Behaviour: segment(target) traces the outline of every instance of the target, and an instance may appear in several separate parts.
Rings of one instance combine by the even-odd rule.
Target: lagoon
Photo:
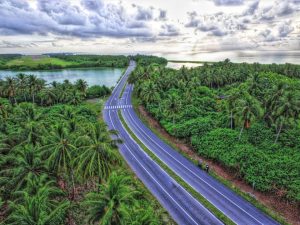
[[[6,77],[11,76],[15,76],[19,73],[32,74],[40,78],[46,80],[48,84],[54,81],[61,82],[67,79],[72,83],[79,79],[83,79],[87,82],[89,86],[94,85],[104,85],[108,87],[113,87],[121,76],[124,69],[118,68],[84,68],[82,69],[66,69],[58,70],[36,71],[20,71],[0,70],[0,79],[4,79]]]

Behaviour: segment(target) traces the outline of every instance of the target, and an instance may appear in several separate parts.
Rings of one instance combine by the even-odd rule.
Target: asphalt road
[[[121,153],[129,165],[139,178],[170,214],[174,220],[179,224],[189,224],[193,225],[200,224],[207,225],[222,224],[216,217],[194,198],[182,187],[174,180],[155,162],[151,159],[129,135],[123,126],[118,115],[118,108],[127,108],[120,103],[119,96],[130,72],[135,68],[135,63],[133,61],[117,85],[108,101],[107,101],[103,115],[105,120],[108,125],[109,129],[114,129],[119,131],[119,136],[125,143],[118,145]]]
[[[146,146],[163,162],[175,173],[233,221],[237,224],[248,225],[262,224],[267,225],[279,224],[254,206],[236,194],[205,172],[196,166],[171,147],[165,143],[143,124],[132,107],[131,98],[133,87],[132,85],[127,85],[121,99],[119,99],[120,94],[125,84],[129,74],[135,67],[135,63],[132,61],[126,72],[114,90],[112,95],[105,106],[104,117],[110,129],[115,129],[119,131],[121,137],[125,142],[120,147],[120,151],[128,163],[138,176],[153,194],[170,213],[174,219],[180,224],[219,224],[220,222],[207,210],[178,184],[153,161],[147,155],[130,136],[123,127],[116,111],[120,109],[127,124],[140,141]]]
[[[145,146],[146,146],[174,172],[193,188],[227,216],[234,222],[237,224],[246,225],[262,224],[267,225],[272,225],[279,224],[254,206],[233,192],[228,188],[219,182],[204,171],[200,169],[192,163],[171,147],[165,143],[148,128],[143,123],[139,118],[132,107],[122,109],[122,114],[127,124],[133,132]],[[121,104],[121,106],[131,106],[131,97],[133,86],[127,84]]]

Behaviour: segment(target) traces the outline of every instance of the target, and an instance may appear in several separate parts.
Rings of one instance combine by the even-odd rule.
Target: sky
[[[229,52],[238,52],[242,54],[250,54],[254,52],[261,52],[278,54],[293,53],[300,58],[300,0],[148,0],[26,0],[0,0],[0,53],[13,53],[32,54],[66,52],[102,54],[133,54],[137,53],[162,55],[184,56],[186,60],[200,53],[212,53],[217,54]]]

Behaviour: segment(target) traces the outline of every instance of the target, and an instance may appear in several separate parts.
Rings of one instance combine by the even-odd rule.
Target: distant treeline
[[[25,56],[17,55],[2,55],[0,58],[0,69],[21,70],[21,71],[30,70],[50,70],[54,69],[75,68],[98,67],[108,67],[123,68],[129,65],[129,58],[125,56],[96,55],[52,55],[49,57],[44,56],[40,58],[29,60],[27,55],[27,60],[24,60]]]
[[[65,61],[71,62],[75,62],[74,66],[76,65],[80,65],[80,67],[117,67],[122,68],[128,66],[129,62],[129,58],[125,56],[121,56],[103,55],[54,55],[53,57],[61,59]]]
[[[154,63],[156,64],[163,65],[167,65],[168,61],[164,58],[155,56],[139,55],[140,54],[133,56],[132,55],[132,59],[136,61],[139,65],[144,66],[146,66]]]
[[[15,54],[0,54],[0,68],[6,67],[5,66],[5,65],[8,61],[19,58],[23,55]]]

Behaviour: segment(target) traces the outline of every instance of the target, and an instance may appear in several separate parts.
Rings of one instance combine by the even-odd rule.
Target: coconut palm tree
[[[54,187],[44,186],[38,190],[36,194],[34,195],[25,191],[18,193],[21,197],[15,202],[9,202],[9,207],[11,210],[11,214],[8,216],[7,221],[9,224],[16,225],[22,224],[23,225],[59,225],[64,223],[67,213],[68,208],[70,207],[70,203],[67,201],[63,201],[59,202],[50,198],[53,192],[57,192]]]
[[[177,94],[175,93],[171,93],[173,94],[169,95],[166,102],[168,107],[169,115],[172,119],[173,120],[173,124],[175,124],[175,119],[177,112],[179,112],[182,106],[181,100]]]
[[[76,153],[77,148],[73,144],[71,138],[63,124],[60,124],[55,127],[54,131],[51,132],[47,141],[48,143],[41,148],[45,151],[43,155],[47,158],[47,164],[50,170],[54,172],[60,180],[62,175],[69,175],[71,179],[72,187],[72,199],[75,195],[75,183],[74,170],[72,165],[72,161],[74,160]]]
[[[48,171],[41,157],[41,153],[39,148],[31,145],[25,145],[24,147],[22,146],[17,147],[12,154],[7,155],[5,159],[6,162],[9,162],[9,166],[5,169],[1,170],[0,175],[3,179],[6,175],[11,178],[7,181],[10,188],[14,190],[20,190],[25,187],[28,181],[37,179],[37,178]]]
[[[83,99],[83,95],[78,91],[75,89],[71,91],[68,97],[69,98],[68,103],[73,105],[77,105],[81,103]]]
[[[13,101],[16,105],[17,103],[16,97],[17,87],[17,83],[15,78],[11,77],[6,77],[5,82],[4,91],[5,89],[6,94],[8,97],[11,103],[13,103]]]
[[[20,94],[23,94],[24,101],[27,101],[26,93],[28,85],[28,78],[25,74],[21,73],[20,73],[16,75],[17,79],[18,91]]]
[[[131,185],[130,177],[122,174],[117,174],[116,172],[112,172],[106,184],[100,185],[100,193],[92,192],[88,194],[84,204],[88,207],[88,217],[87,219],[90,224],[98,223],[102,225],[117,225],[122,224],[128,213],[128,206],[132,205],[135,199],[136,191],[134,191]]]
[[[143,90],[143,95],[141,96],[144,102],[147,103],[151,103],[158,98],[159,98],[159,94],[157,88],[157,86],[153,83],[155,82],[150,81],[146,81],[148,82],[145,82]]]
[[[30,94],[32,99],[32,103],[36,102],[35,101],[35,93],[36,95],[37,88],[39,84],[38,78],[34,75],[29,75],[28,78],[28,85]]]
[[[246,129],[250,128],[252,119],[258,118],[262,116],[263,111],[261,107],[260,102],[250,95],[251,94],[246,93],[242,98],[238,100],[235,111],[239,121],[243,123],[242,124],[239,136],[239,141],[241,138],[241,136],[244,129],[245,127]]]
[[[55,102],[57,98],[56,94],[55,93],[52,89],[48,88],[41,90],[38,95],[39,99],[40,99],[40,103],[42,106],[45,105],[50,106],[48,105],[53,105]]]
[[[82,79],[78,79],[75,84],[75,85],[77,89],[78,90],[85,96],[86,96],[86,92],[88,87],[88,85],[86,81]]]
[[[277,142],[281,132],[282,132],[283,126],[289,124],[289,122],[294,121],[299,118],[300,110],[300,96],[296,94],[292,91],[287,91],[283,96],[279,98],[277,105],[275,108],[276,123],[277,131],[275,142],[276,143]]]
[[[277,118],[274,118],[276,108],[280,100],[280,99],[288,88],[288,87],[285,83],[281,82],[278,84],[271,90],[266,99],[264,102],[265,112],[264,118],[269,125],[270,125],[275,122],[273,121]]]
[[[232,89],[229,93],[228,97],[227,98],[227,109],[230,114],[230,128],[233,129],[235,128],[234,112],[239,98],[244,95],[243,91],[237,88],[236,89]]]
[[[136,209],[129,215],[130,219],[129,223],[132,225],[157,225],[161,224],[159,220],[154,216],[153,217],[154,213],[153,208],[149,207],[148,208],[142,207],[140,207]]]
[[[78,149],[79,155],[75,158],[74,163],[75,167],[77,168],[76,171],[85,180],[91,177],[98,177],[100,184],[102,180],[107,178],[111,170],[111,166],[120,162],[120,159],[117,153],[115,140],[111,140],[111,139],[106,131],[106,127],[98,123],[88,128],[89,130],[87,135],[80,138],[77,141],[78,146],[81,146]]]

